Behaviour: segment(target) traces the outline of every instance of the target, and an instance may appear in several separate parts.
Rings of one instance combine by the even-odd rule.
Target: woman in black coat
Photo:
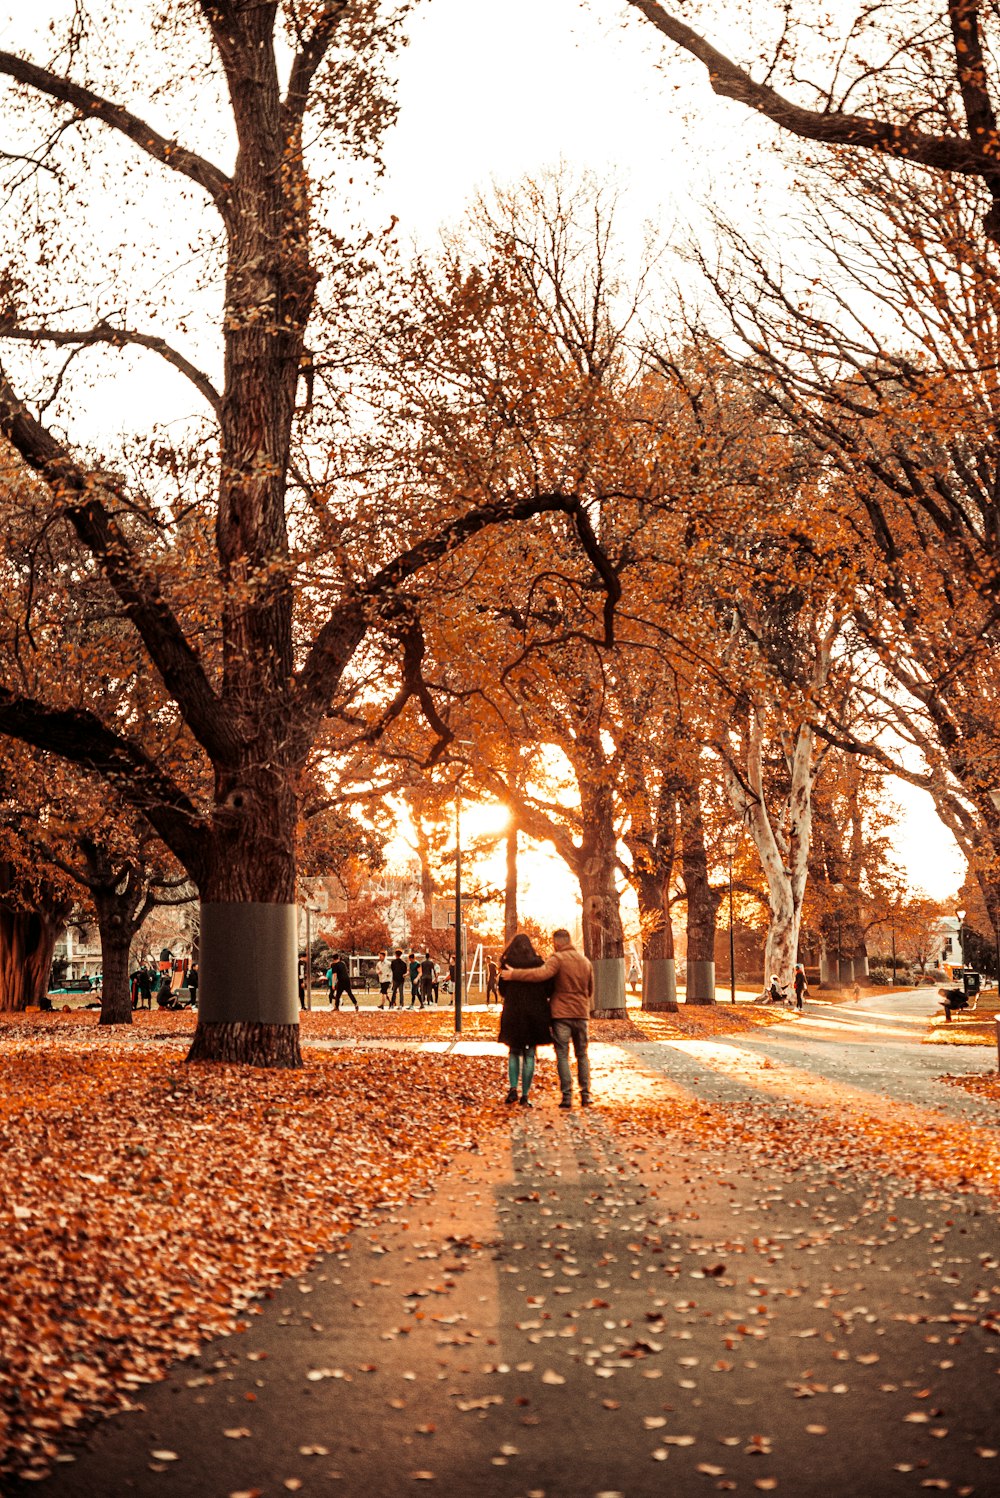
[[[503,1005],[500,1018],[499,1040],[509,1048],[508,1068],[509,1088],[505,1101],[508,1105],[518,1101],[518,1081],[521,1086],[520,1106],[530,1107],[529,1092],[535,1068],[536,1046],[552,1044],[549,1008],[549,1001],[554,985],[554,979],[533,982],[500,979],[499,989]],[[528,968],[543,966],[543,960],[535,951],[529,938],[521,933],[517,933],[502,956],[500,967]]]

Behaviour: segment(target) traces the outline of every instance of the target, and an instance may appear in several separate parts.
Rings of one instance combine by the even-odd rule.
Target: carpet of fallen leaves
[[[184,1065],[185,1043],[196,1022],[193,1012],[139,1011],[132,1027],[101,1031],[95,1011],[0,1016],[0,1472],[41,1477],[56,1457],[61,1433],[100,1413],[128,1407],[142,1386],[207,1339],[234,1330],[259,1296],[392,1204],[426,1188],[454,1151],[475,1146],[480,1133],[507,1122],[495,1059],[437,1054],[429,1068],[426,1054],[376,1048],[379,1041],[445,1042],[454,1039],[454,1011],[308,1012],[302,1016],[303,1042],[355,1038],[364,1049],[313,1050],[303,1072],[276,1072]],[[734,1033],[782,1022],[782,1012],[748,1006],[718,1006],[594,1023],[593,1038],[602,1042],[653,1041]],[[464,1014],[463,1039],[496,1040],[499,1009]],[[541,1068],[535,1093],[556,1095],[553,1067]]]
[[[481,1132],[505,1123],[494,1059],[436,1056],[431,1070],[422,1056],[398,1051],[312,1051],[307,1068],[295,1073],[183,1065],[183,1049],[164,1044],[150,1049],[47,1015],[41,1027],[24,1018],[0,1026],[0,1472],[41,1476],[56,1455],[59,1432],[103,1411],[128,1407],[140,1387],[208,1338],[234,1330],[254,1298],[393,1204],[426,1187],[455,1150],[475,1148]],[[183,1015],[145,1017],[151,1029]]]
[[[833,1171],[847,1170],[912,1179],[926,1189],[942,1188],[976,1191],[1000,1199],[1000,1132],[958,1119],[937,1119],[929,1113],[916,1122],[912,1112],[889,1107],[862,1113],[833,1102],[810,1104],[798,1099],[785,1107],[775,1098],[726,1103],[725,1108],[673,1097],[668,1109],[644,1102],[602,1103],[602,1113],[616,1116],[622,1129],[661,1135],[667,1126],[708,1147],[713,1143],[738,1147],[753,1158],[779,1163],[793,1173],[802,1161],[822,1162]],[[997,1076],[945,1079],[980,1097],[1000,1099]]]
[[[950,1023],[936,1017],[931,1022],[923,1043],[956,1045],[997,1046],[997,1031],[994,1017],[978,1018],[954,1018]]]
[[[977,1097],[1000,1104],[1000,1072],[981,1075],[959,1076],[947,1077],[943,1079],[951,1085],[958,1087]]]

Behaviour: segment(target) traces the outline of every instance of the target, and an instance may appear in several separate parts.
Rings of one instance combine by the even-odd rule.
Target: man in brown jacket
[[[500,976],[505,980],[538,981],[554,978],[554,989],[550,1003],[553,1037],[562,1096],[561,1109],[572,1108],[572,1080],[568,1053],[571,1040],[575,1053],[582,1106],[591,1106],[588,1046],[588,1018],[593,1008],[594,982],[593,969],[589,960],[572,946],[569,934],[564,928],[553,932],[553,953],[541,967],[526,969],[503,969]]]

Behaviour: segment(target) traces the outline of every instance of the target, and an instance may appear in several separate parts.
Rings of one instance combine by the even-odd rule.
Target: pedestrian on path
[[[352,989],[348,965],[339,952],[333,954],[330,975],[332,987],[331,997],[335,1009],[339,1012],[341,999],[345,994],[354,1005],[355,1011],[359,1013],[359,1005]]]
[[[411,951],[408,955],[408,972],[410,987],[410,1008],[413,1009],[419,997],[419,984],[420,964],[416,958],[415,953]],[[421,1001],[420,1008],[424,1007]]]
[[[381,951],[377,966],[377,976],[379,984],[380,994],[379,1008],[384,1010],[389,993],[392,980],[391,962],[386,951]]]
[[[499,1003],[500,997],[498,982],[499,970],[495,958],[491,955],[488,960],[487,969],[486,1004],[488,1005],[494,997]]]
[[[402,954],[402,949],[396,949],[390,964],[391,978],[391,990],[389,1004],[389,1009],[394,1008],[398,996],[399,1010],[403,1010],[405,999],[405,982],[407,974],[407,964]]]
[[[535,983],[555,979],[550,1008],[552,1031],[562,1097],[560,1108],[569,1110],[572,1106],[572,1080],[568,1053],[571,1041],[576,1059],[581,1104],[586,1107],[591,1105],[588,1020],[593,1008],[594,982],[593,969],[588,959],[573,947],[568,931],[561,927],[553,933],[554,953],[538,969],[501,966],[500,981],[520,980]]]
[[[796,1008],[801,1013],[803,1006],[803,1000],[808,991],[804,967],[802,964],[796,964],[793,980]]]
[[[551,977],[544,982],[511,980],[501,981],[499,990],[503,1005],[500,1018],[499,1041],[509,1047],[508,1068],[509,1089],[504,1101],[509,1105],[518,1101],[518,1085],[520,1080],[520,1106],[531,1107],[529,1094],[536,1063],[536,1047],[553,1043],[549,1002],[554,989],[554,981]],[[503,955],[502,965],[513,969],[541,969],[543,962],[526,934],[517,933]]]
[[[419,964],[420,980],[420,991],[421,1007],[429,1006],[436,1000],[434,991],[437,983],[437,969],[429,951],[425,951],[424,955]]]
[[[132,978],[132,1005],[133,1009],[141,1006],[151,1010],[152,1000],[152,978],[148,968],[144,964],[140,964]]]

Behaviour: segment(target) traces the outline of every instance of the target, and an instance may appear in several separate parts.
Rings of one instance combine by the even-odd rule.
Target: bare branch
[[[0,687],[0,732],[94,772],[116,787],[123,799],[140,811],[192,874],[201,866],[207,826],[187,794],[136,745],[116,735],[88,710],[58,709]]]
[[[862,147],[945,171],[989,179],[1000,171],[1000,162],[995,141],[972,141],[956,136],[944,136],[858,114],[815,110],[801,107],[766,84],[756,82],[747,70],[719,51],[691,27],[670,14],[655,0],[629,0],[661,33],[700,61],[708,71],[711,87],[717,95],[740,102],[798,137],[825,144]]]
[[[229,219],[231,181],[221,170],[202,157],[155,131],[143,120],[125,108],[102,97],[90,89],[6,51],[0,51],[0,72],[33,89],[70,106],[83,118],[96,118],[118,131],[158,161],[193,181],[209,194],[225,221]]]
[[[348,0],[325,0],[320,17],[295,57],[292,65],[284,108],[294,127],[301,124],[308,99],[311,82],[329,47],[340,19],[348,7]]]
[[[102,321],[89,330],[61,330],[45,328],[29,328],[0,322],[0,338],[37,343],[45,342],[58,346],[74,346],[78,348],[102,343],[118,348],[133,345],[156,352],[190,381],[217,414],[221,404],[221,397],[210,380],[193,363],[161,337],[132,330],[116,328],[106,322]]]
[[[604,610],[606,631],[613,629],[614,607],[620,594],[620,583],[599,543],[578,496],[559,493],[532,496],[518,501],[499,499],[470,509],[435,534],[414,545],[376,573],[360,591],[343,602],[321,628],[297,677],[300,704],[300,732],[308,732],[309,718],[321,716],[331,693],[354,649],[367,632],[371,616],[390,605],[394,592],[410,577],[455,550],[488,527],[526,519],[545,513],[562,512],[572,517],[586,553],[600,572],[608,594]]]

